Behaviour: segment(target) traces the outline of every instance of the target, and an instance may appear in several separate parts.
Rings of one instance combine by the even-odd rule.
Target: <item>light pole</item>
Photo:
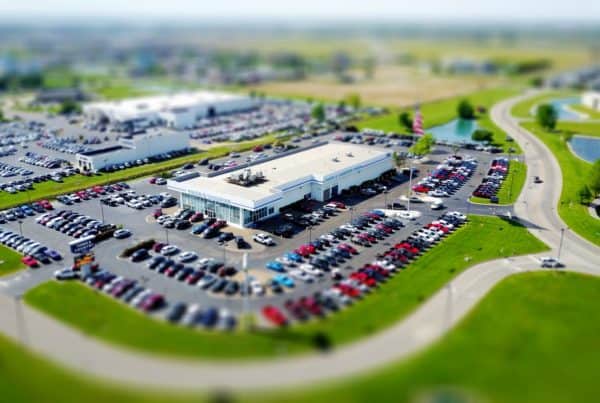
[[[560,260],[561,253],[563,244],[565,228],[561,228],[561,234],[560,239],[558,252],[557,256],[557,260]]]
[[[226,247],[228,243],[229,242],[223,242],[222,247],[223,245],[223,262],[225,266],[226,264]]]
[[[169,244],[168,230],[169,229],[165,227],[166,243]]]
[[[383,191],[384,195],[384,208],[387,208],[387,196],[389,192],[390,191],[386,189],[386,190]]]
[[[102,200],[99,199],[99,203],[101,212],[101,217],[103,225],[105,221],[104,213],[103,209]]]
[[[509,200],[511,199],[512,195],[512,191],[514,176],[514,172],[510,172],[511,154],[512,156],[511,150],[512,152],[512,148],[510,148],[509,151],[509,163],[508,165],[509,171],[508,175],[509,174],[511,178],[509,186]]]
[[[354,207],[350,206],[349,208],[350,216],[350,221],[354,220],[353,219],[353,215]]]
[[[312,240],[312,225],[310,225],[307,227],[308,233],[308,242],[310,243]]]
[[[20,236],[22,237],[23,235],[22,229],[22,225],[23,221],[19,219],[18,221],[19,227]]]
[[[409,170],[409,186],[407,196],[408,200],[407,205],[407,211],[411,212],[410,211],[411,196],[412,190],[412,184],[413,170],[412,159],[411,162]]]
[[[22,309],[21,302],[22,294],[18,294],[14,296],[15,302],[15,316],[18,333],[20,339],[23,344],[27,344],[27,337],[25,324],[25,320]]]

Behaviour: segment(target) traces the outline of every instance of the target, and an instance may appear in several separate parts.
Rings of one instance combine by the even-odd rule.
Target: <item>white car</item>
[[[259,296],[261,296],[265,294],[265,290],[264,286],[257,281],[253,281],[250,285],[251,286],[252,294]]]
[[[433,202],[430,206],[431,210],[440,210],[444,208],[444,206],[443,202]]]
[[[177,254],[180,250],[177,246],[173,245],[167,245],[162,248],[161,247],[160,253],[165,256],[169,256],[172,255]]]
[[[453,212],[448,212],[447,215],[457,218],[462,221],[464,221],[467,219],[466,215],[463,214],[457,211],[451,211]]]
[[[160,177],[156,179],[155,182],[156,185],[165,185],[167,183],[166,179]]]
[[[438,197],[448,197],[448,193],[439,189],[435,189],[437,190],[429,191],[428,194],[429,196]]]
[[[66,268],[62,269],[61,269],[54,272],[54,277],[58,280],[66,280],[79,278],[79,274],[76,272],[70,269]]]
[[[185,314],[180,323],[183,325],[188,326],[193,326],[194,324],[194,320],[196,319],[196,315],[197,313],[200,309],[200,305],[198,304],[193,304],[188,307],[188,308]]]
[[[258,233],[253,236],[253,240],[258,243],[268,246],[276,245],[273,239],[267,234],[263,233]]]
[[[321,269],[317,268],[310,264],[306,263],[299,265],[299,269],[311,275],[319,277],[323,276],[323,272]]]
[[[540,259],[540,263],[541,267],[552,268],[557,268],[565,266],[558,259],[551,257],[543,257],[541,258]]]
[[[194,260],[198,258],[198,254],[192,251],[187,251],[182,253],[181,253],[178,258],[179,261],[182,262],[189,262]]]
[[[309,274],[305,271],[297,269],[293,269],[295,270],[291,270],[287,273],[292,277],[301,280],[307,283],[311,283],[314,282],[315,278],[311,275]]]

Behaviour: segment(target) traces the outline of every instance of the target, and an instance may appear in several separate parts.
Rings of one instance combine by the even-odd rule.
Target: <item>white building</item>
[[[582,103],[583,105],[595,110],[600,111],[600,91],[588,91],[590,92],[585,92],[582,96]]]
[[[179,93],[171,95],[143,97],[117,101],[88,103],[83,105],[83,112],[87,120],[103,123],[110,123],[116,126],[139,128],[161,125],[177,129],[192,128],[197,119],[223,114],[245,111],[257,107],[258,101],[250,97],[241,95],[217,92],[200,91],[196,92]]]
[[[93,172],[100,170],[104,167],[132,162],[171,152],[186,150],[189,148],[189,138],[187,134],[182,132],[158,133],[136,135],[120,138],[118,145],[103,148],[76,154],[76,166],[82,170]]]
[[[181,193],[181,206],[199,211],[210,217],[223,219],[236,226],[247,226],[277,214],[281,208],[304,199],[323,201],[336,197],[343,190],[376,178],[394,168],[391,152],[378,150],[374,148],[347,144],[328,144],[251,166],[251,175],[243,168],[232,172],[210,177],[203,176],[181,181],[171,180],[167,182],[168,188]],[[231,182],[232,178],[244,177],[255,175],[264,179],[247,186]]]

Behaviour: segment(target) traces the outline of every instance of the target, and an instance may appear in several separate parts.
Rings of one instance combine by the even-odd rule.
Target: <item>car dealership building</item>
[[[232,225],[243,227],[251,226],[255,223],[278,214],[281,208],[302,200],[311,200],[324,201],[334,198],[344,190],[376,178],[394,167],[392,153],[369,147],[338,143],[324,145],[277,158],[248,167],[213,176],[199,176],[184,180],[169,180],[167,186],[172,190],[180,192],[181,196],[180,203],[182,208],[190,208],[203,213],[207,216],[225,220]]]

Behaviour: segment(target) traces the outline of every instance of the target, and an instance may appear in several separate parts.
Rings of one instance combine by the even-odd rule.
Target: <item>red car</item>
[[[315,253],[315,248],[313,245],[307,244],[303,244],[305,245],[302,245],[297,249],[294,252],[304,257],[306,257],[310,255]]]
[[[255,152],[261,152],[265,149],[264,148],[262,145],[258,145],[256,146],[252,149],[254,153]]]
[[[26,265],[31,268],[35,268],[39,267],[39,263],[36,259],[32,257],[27,255],[28,256],[23,256],[22,260],[21,258],[22,263]]]
[[[143,311],[147,312],[154,309],[158,307],[164,303],[164,298],[162,295],[158,294],[152,294],[144,299],[141,304],[140,307]]]
[[[357,235],[357,237],[363,240],[365,240],[371,243],[375,243],[377,242],[376,238],[372,236],[367,233],[361,233]]]
[[[199,279],[203,277],[204,273],[203,271],[194,271],[194,272],[187,276],[186,280],[185,280],[188,284],[193,285],[197,283]]]
[[[338,245],[337,248],[345,250],[353,254],[358,254],[358,253],[357,249],[356,249],[350,245],[345,243],[342,243]]]
[[[383,224],[377,224],[375,227],[375,228],[384,232],[388,234],[391,234],[393,231],[393,229]]]
[[[157,179],[156,177],[152,177],[149,179],[149,183],[151,184],[155,184]]]
[[[166,244],[161,242],[156,242],[158,243],[155,243],[152,249],[153,249],[153,251],[158,253]]]
[[[333,204],[337,207],[335,208],[344,209],[346,208],[346,206],[343,202],[337,201],[330,201],[329,203]]]
[[[321,316],[323,312],[320,306],[313,297],[302,297],[299,301],[303,308],[312,314],[317,316]]]
[[[376,284],[376,280],[368,276],[367,273],[361,272],[355,272],[350,275],[350,278],[358,281],[363,284],[367,285],[369,287],[374,287]]]
[[[155,209],[155,211],[153,213],[153,217],[156,218],[157,218],[163,215],[163,212],[161,208],[157,208],[159,209]]]
[[[38,204],[42,207],[47,210],[53,210],[53,206],[52,205],[49,201],[44,199],[44,200],[39,201]]]
[[[272,323],[277,326],[283,326],[287,325],[287,319],[279,309],[270,305],[266,305],[268,306],[263,307],[262,312],[263,316]]]
[[[201,213],[195,213],[190,217],[189,221],[193,223],[196,222],[202,221],[204,218],[203,214]]]
[[[440,230],[445,234],[447,234],[449,231],[450,230],[446,227],[440,224],[429,224],[424,227],[430,229]]]
[[[355,298],[360,296],[360,290],[357,289],[346,284],[337,284],[333,286],[341,292],[343,293],[342,294]]]

